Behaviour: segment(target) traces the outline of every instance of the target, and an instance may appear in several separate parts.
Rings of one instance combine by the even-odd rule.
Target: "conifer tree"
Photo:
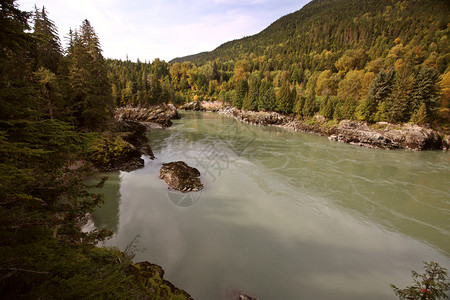
[[[277,101],[277,111],[281,112],[288,113],[292,112],[293,106],[292,97],[289,85],[287,81],[282,85],[281,90],[280,90],[276,99]]]
[[[412,88],[410,109],[414,114],[418,113],[419,109],[426,108],[427,121],[430,122],[436,120],[439,106],[440,92],[439,79],[440,77],[438,72],[434,68],[430,68],[424,67],[420,71],[416,77]]]
[[[240,80],[239,80],[236,92],[236,97],[233,101],[233,106],[239,109],[241,109],[242,108],[245,96],[248,94],[248,90],[249,88],[248,83],[246,79],[242,79]]]
[[[306,117],[312,117],[316,113],[316,109],[314,99],[312,96],[308,96],[306,99],[302,108],[302,115]]]
[[[256,111],[258,108],[259,92],[260,82],[259,78],[255,77],[251,77],[249,81],[249,90],[247,100],[248,105],[246,105],[244,109],[249,110]]]
[[[71,89],[71,103],[80,126],[90,128],[94,128],[104,121],[111,117],[113,103],[111,93],[111,87],[110,82],[107,76],[107,71],[105,62],[101,52],[99,39],[89,21],[84,20],[78,32],[76,30],[72,37],[72,41],[68,48],[69,74],[69,82]]]
[[[52,20],[48,19],[48,14],[44,6],[40,12],[35,5],[34,20],[34,33],[37,38],[38,42],[36,46],[37,67],[43,67],[53,72],[53,73],[57,73],[59,65],[59,62],[62,57],[62,50],[57,28]]]
[[[271,83],[265,80],[263,80],[260,86],[259,95],[258,110],[263,111],[273,111],[276,107],[275,91]]]

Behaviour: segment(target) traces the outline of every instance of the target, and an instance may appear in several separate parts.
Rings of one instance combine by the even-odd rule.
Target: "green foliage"
[[[236,97],[233,101],[233,106],[239,109],[241,109],[243,105],[244,100],[246,96],[247,94],[248,96],[249,87],[248,83],[246,79],[242,79],[238,82],[238,86],[236,92]]]
[[[288,82],[285,82],[283,85],[276,98],[277,106],[277,111],[280,112],[288,113],[292,112],[293,108],[294,102],[293,102],[296,96],[292,94]]]
[[[88,148],[87,153],[87,157],[94,165],[102,170],[107,169],[113,169],[117,165],[123,160],[129,158],[136,151],[134,147],[129,143],[124,140],[121,136],[117,135],[113,136],[103,136],[93,140]]]
[[[427,107],[425,103],[422,103],[421,107],[415,112],[411,118],[410,122],[417,124],[424,124],[428,122],[429,118],[427,112]]]
[[[426,67],[420,70],[414,81],[413,87],[411,95],[411,110],[414,114],[418,114],[420,109],[426,109],[426,113],[422,112],[421,111],[421,115],[426,117],[426,121],[430,122],[436,120],[439,107],[439,101],[441,93],[440,88],[438,84],[440,78],[439,74],[435,69]]]
[[[69,91],[68,95],[72,110],[79,126],[94,129],[105,120],[111,118],[113,105],[110,82],[107,76],[107,68],[101,52],[99,40],[93,28],[90,24],[88,20],[84,20],[78,31],[76,31],[72,34],[67,56],[68,68]]]
[[[441,267],[438,263],[432,262],[428,263],[424,261],[425,267],[424,265],[425,272],[422,274],[417,273],[416,271],[412,271],[412,275],[414,282],[414,284],[403,289],[397,288],[395,285],[391,284],[391,286],[397,296],[401,299],[410,299],[414,300],[425,299],[444,299],[448,298],[446,292],[450,290],[450,284],[446,268]]]
[[[274,111],[276,107],[276,101],[275,92],[273,87],[271,83],[266,81],[267,80],[263,80],[260,86],[259,93],[258,110],[263,111]]]
[[[154,287],[145,286],[135,277],[126,271],[133,263],[118,250],[94,247],[98,242],[110,237],[112,233],[104,228],[86,232],[81,229],[96,207],[103,202],[103,195],[92,192],[91,187],[101,187],[106,178],[102,178],[95,186],[87,185],[83,180],[92,173],[92,168],[85,162],[90,142],[99,135],[80,132],[74,123],[91,129],[109,117],[111,107],[109,102],[110,94],[105,65],[100,52],[100,45],[92,27],[85,21],[79,33],[73,33],[68,56],[62,58],[58,44],[56,28],[48,18],[45,10],[35,12],[35,32],[31,35],[27,22],[28,14],[19,10],[13,0],[2,1],[0,13],[0,244],[0,287],[3,299],[65,299],[108,298],[116,299],[171,298],[170,294],[165,298],[152,292],[160,287],[157,282]],[[109,140],[98,140],[91,155],[115,155],[131,150],[120,136]]]

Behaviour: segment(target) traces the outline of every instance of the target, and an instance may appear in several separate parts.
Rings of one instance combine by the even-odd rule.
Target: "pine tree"
[[[59,65],[59,62],[62,57],[62,50],[57,28],[52,20],[48,19],[48,14],[44,6],[40,12],[35,5],[34,20],[34,33],[37,38],[38,42],[36,47],[37,65],[39,67],[43,67],[53,72],[53,73],[57,73]]]
[[[290,84],[286,81],[283,85],[277,96],[276,100],[277,102],[277,106],[276,110],[280,112],[288,113],[292,112],[293,106],[292,97],[289,85]]]
[[[240,80],[239,80],[236,92],[236,97],[233,101],[233,106],[239,109],[241,109],[242,108],[245,96],[248,94],[248,90],[249,88],[248,83],[246,79],[242,79]]]
[[[103,57],[101,51],[99,40],[93,28],[90,24],[88,20],[84,20],[78,32],[76,30],[72,37],[72,41],[69,47],[68,59],[69,63],[69,82],[71,89],[71,103],[80,126],[90,128],[94,128],[111,117],[113,102],[111,94],[111,87],[110,82],[107,76],[107,68]]]
[[[418,110],[413,114],[410,121],[413,123],[418,124],[423,124],[428,123],[430,119],[428,115],[426,103],[422,103],[422,104]]]
[[[429,68],[425,67],[420,70],[414,81],[413,87],[411,95],[411,99],[410,110],[417,114],[419,110],[423,107],[423,104],[425,104],[426,110],[427,120],[432,123],[437,117],[437,113],[440,105],[439,101],[440,97],[439,74],[434,68]]]
[[[317,110],[316,109],[315,103],[313,98],[312,96],[308,96],[302,108],[302,115],[306,117],[313,117]]]
[[[394,83],[395,70],[391,69],[386,73],[383,69],[379,72],[370,86],[368,95],[356,108],[356,115],[358,119],[368,121],[370,122],[376,120],[375,115],[377,112],[377,108],[382,106],[379,105],[390,97],[393,89]]]
[[[271,83],[266,81],[267,80],[263,80],[260,86],[259,95],[258,110],[261,111],[273,111],[276,107],[276,101],[275,92],[273,87]]]
[[[259,78],[255,77],[251,77],[249,81],[249,90],[247,99],[248,105],[243,109],[255,111],[258,110],[259,90],[260,85],[260,81]]]
[[[396,72],[395,81],[391,95],[387,98],[385,102],[386,116],[387,121],[393,123],[399,123],[407,121],[410,117],[410,113],[408,113],[408,103],[410,98],[411,88],[411,81],[409,71],[407,67],[403,67],[402,69]]]

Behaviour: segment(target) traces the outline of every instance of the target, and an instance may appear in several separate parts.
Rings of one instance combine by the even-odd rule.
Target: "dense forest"
[[[163,280],[161,268],[148,263],[134,264],[132,260],[136,245],[132,243],[122,252],[115,248],[95,247],[97,243],[112,235],[111,231],[104,229],[82,231],[83,226],[95,208],[103,202],[103,195],[92,192],[91,187],[101,187],[105,178],[92,185],[85,184],[85,178],[95,171],[88,158],[99,141],[108,140],[101,131],[111,118],[114,105],[106,60],[102,57],[99,39],[89,21],[85,20],[78,29],[68,33],[69,43],[65,50],[61,46],[57,29],[44,7],[31,13],[21,11],[13,0],[2,0],[0,15],[0,230],[0,288],[3,299],[74,299],[101,298],[124,299],[187,299],[187,295]],[[117,135],[114,140],[122,140]]]
[[[0,237],[0,288],[5,298],[69,298],[88,297],[145,298],[149,290],[126,271],[132,264],[132,253],[94,246],[112,234],[106,230],[82,231],[83,221],[103,200],[100,194],[92,193],[82,179],[94,172],[89,164],[80,164],[98,140],[103,140],[102,133],[116,106],[135,105],[151,105],[170,102],[180,105],[191,101],[218,100],[246,110],[275,111],[307,118],[319,114],[329,119],[351,119],[371,122],[384,121],[396,123],[411,122],[448,128],[450,121],[450,37],[449,1],[337,0],[315,0],[296,12],[280,19],[259,34],[224,44],[215,50],[168,63],[157,59],[151,62],[136,62],[104,59],[98,35],[87,19],[80,27],[67,33],[68,45],[63,48],[55,25],[44,8],[29,12],[21,11],[14,0],[1,0],[0,27]]]
[[[113,97],[118,105],[152,103],[169,100],[180,104],[185,101],[202,100],[219,100],[231,103],[235,107],[250,110],[278,111],[284,113],[295,113],[303,119],[319,114],[329,119],[350,119],[372,122],[385,121],[395,123],[412,122],[420,124],[428,123],[448,126],[450,118],[449,100],[450,70],[449,16],[450,4],[444,0],[422,1],[418,0],[404,1],[379,0],[361,1],[343,0],[339,1],[321,0],[311,2],[300,10],[280,19],[259,34],[226,43],[214,51],[172,60],[171,64],[156,60],[152,63],[108,61],[109,76],[113,84]]]

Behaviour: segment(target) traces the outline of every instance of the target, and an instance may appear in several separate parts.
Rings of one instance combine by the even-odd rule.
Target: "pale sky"
[[[103,55],[107,58],[125,59],[127,54],[130,60],[134,61],[138,58],[142,61],[152,61],[156,58],[168,61],[174,58],[212,50],[224,43],[229,41],[258,33],[282,16],[297,11],[311,0],[167,0],[18,0],[19,8],[26,11],[34,10],[35,3],[40,8],[45,6],[51,20],[53,20],[58,28],[63,45],[70,28],[78,28],[84,19],[88,19],[98,35],[103,51]]]

